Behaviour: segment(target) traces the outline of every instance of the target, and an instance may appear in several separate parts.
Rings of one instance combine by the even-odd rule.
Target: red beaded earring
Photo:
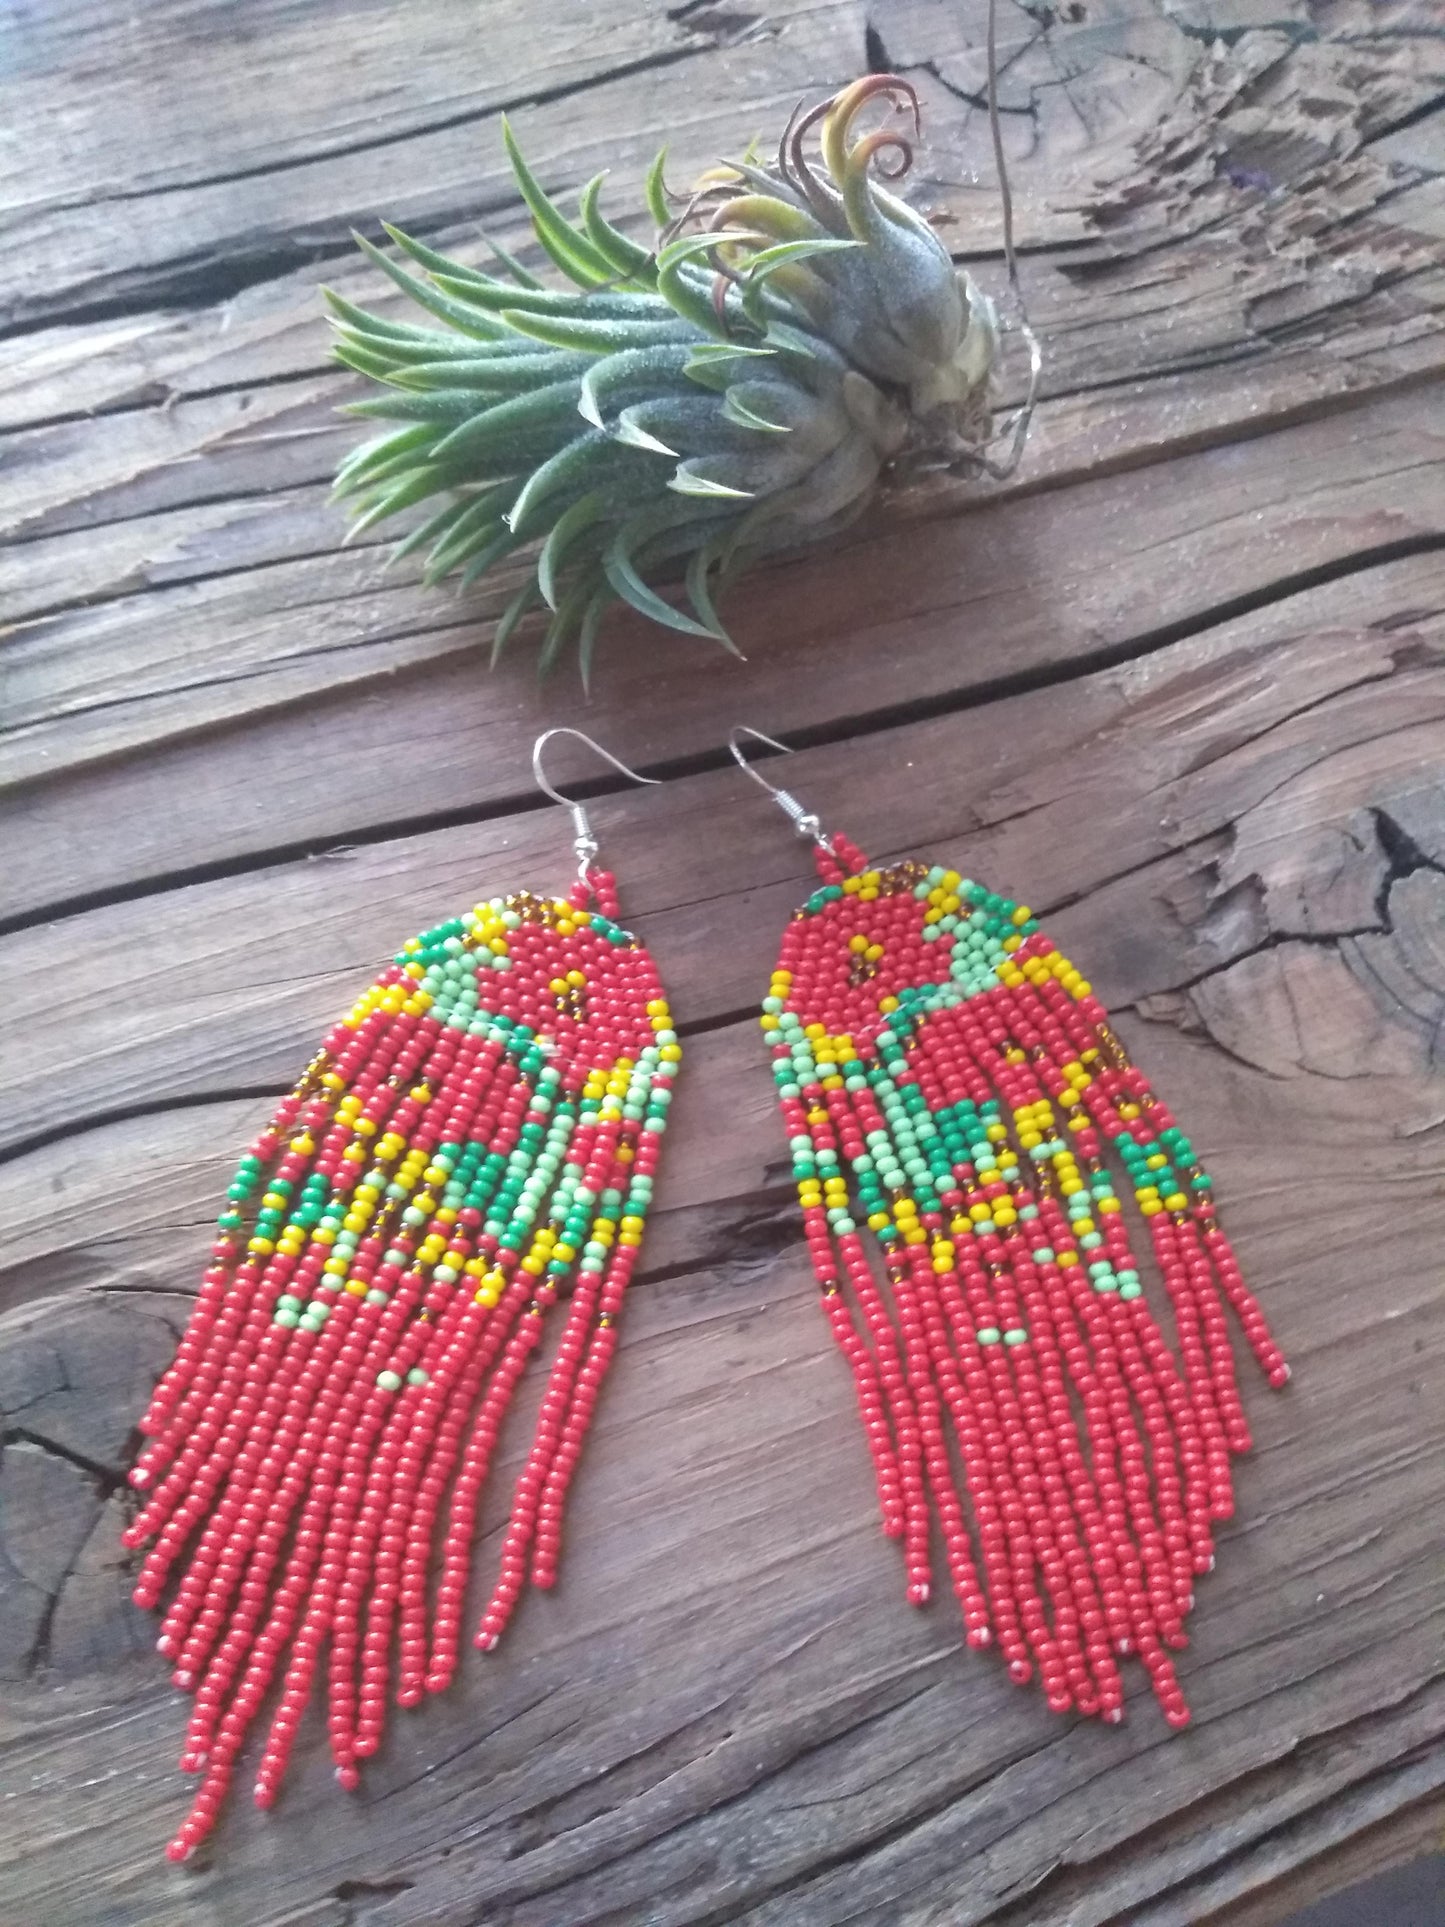
[[[273,1802],[308,1698],[324,1665],[336,1777],[349,1788],[381,1741],[389,1692],[404,1706],[448,1685],[456,1666],[477,1504],[504,1414],[563,1286],[572,1292],[476,1645],[495,1646],[525,1586],[555,1583],[566,1491],[617,1339],[616,1319],[638,1252],[681,1050],[649,952],[618,923],[614,878],[599,868],[585,812],[545,782],[539,757],[550,736],[574,734],[629,776],[634,774],[576,730],[549,730],[533,750],[538,784],[574,814],[579,881],[564,901],[519,894],[484,903],[412,940],[335,1028],[239,1165],[189,1327],[140,1424],[147,1438],[130,1479],[147,1497],[124,1543],[153,1542],[134,1592],[138,1605],[158,1607],[172,1567],[182,1568],[157,1643],[194,1699],[182,1768],[203,1776],[191,1812],[167,1851],[183,1860],[214,1827],[244,1739],[279,1673],[282,1681],[254,1787],[258,1806]]]
[[[1250,1446],[1225,1314],[1231,1308],[1271,1385],[1290,1376],[1217,1219],[1212,1186],[1189,1141],[1126,1053],[1089,985],[1020,906],[944,868],[909,859],[881,869],[747,764],[739,736],[786,748],[754,730],[733,730],[732,753],[814,844],[820,885],[791,919],[762,1013],[824,1314],[854,1376],[887,1534],[902,1539],[909,1600],[922,1605],[931,1592],[931,1501],[970,1646],[998,1645],[1015,1681],[1038,1675],[1051,1708],[1122,1719],[1121,1654],[1138,1655],[1171,1726],[1190,1717],[1168,1653],[1183,1646],[1197,1576],[1213,1567],[1213,1523],[1232,1514],[1231,1458]],[[1174,1348],[1153,1314],[1114,1181],[1120,1170],[1133,1190],[1173,1312]]]

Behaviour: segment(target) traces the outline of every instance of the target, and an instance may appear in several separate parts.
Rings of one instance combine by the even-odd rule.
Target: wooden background
[[[607,165],[611,212],[637,207],[644,163],[666,138],[677,180],[870,65],[906,71],[924,95],[929,145],[914,186],[956,251],[998,285],[998,219],[980,103],[982,0],[146,0],[16,0],[0,23],[3,614],[0,1275],[0,1918],[16,1927],[705,1927],[1083,1927],[1275,1922],[1313,1892],[1438,1837],[1445,1800],[1445,1288],[1445,496],[1444,41],[1430,0],[1004,0],[1002,105],[1047,395],[1023,471],[1004,489],[954,486],[874,521],[836,553],[777,563],[731,599],[747,662],[619,620],[587,707],[565,671],[539,693],[523,654],[489,677],[484,648],[507,581],[465,603],[423,592],[370,541],[343,550],[325,482],[357,426],[339,418],[317,285],[378,296],[347,235],[388,215],[448,248],[521,234],[497,127],[504,107],[548,184],[568,190]],[[236,1803],[201,1868],[159,1858],[189,1795],[173,1765],[184,1725],[117,1549],[132,1421],[177,1336],[235,1151],[335,1013],[406,934],[493,891],[566,882],[567,820],[530,788],[531,737],[570,720],[668,785],[639,794],[561,745],[556,776],[586,778],[628,915],[656,951],[689,1043],[654,1231],[577,1492],[563,1579],[447,1697],[398,1722],[356,1799],[338,1794],[314,1717],[273,1815]],[[1287,1394],[1252,1391],[1258,1446],[1181,1667],[1196,1724],[1175,1737],[1138,1686],[1124,1729],[1061,1721],[962,1646],[955,1612],[906,1608],[896,1548],[881,1539],[851,1386],[814,1304],[752,1012],[806,857],[719,749],[734,720],[793,738],[789,782],[876,855],[937,854],[1031,902],[1088,970],[1209,1156],[1238,1245],[1297,1370]],[[487,1562],[527,1427],[520,1413],[477,1563]]]

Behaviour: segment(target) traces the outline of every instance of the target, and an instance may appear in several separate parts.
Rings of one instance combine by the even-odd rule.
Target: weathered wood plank
[[[1445,536],[1442,505],[1420,477],[1439,456],[1439,394],[1383,401],[1360,415],[1347,445],[1328,421],[1158,464],[1144,497],[1128,473],[911,527],[907,572],[890,565],[897,532],[878,527],[835,555],[795,559],[741,584],[731,606],[749,674],[724,654],[645,634],[615,660],[591,704],[563,677],[539,691],[527,671],[488,682],[471,625],[450,620],[447,603],[382,579],[376,552],[248,571],[231,582],[182,585],[162,632],[143,597],[62,618],[33,648],[12,644],[13,758],[29,769],[150,739],[151,753],[98,781],[49,787],[41,819],[19,845],[7,886],[16,913],[54,901],[57,873],[79,897],[117,880],[158,875],[441,813],[473,812],[525,794],[526,749],[542,718],[585,726],[636,764],[716,752],[727,723],[746,709],[776,729],[835,728],[891,699],[952,704],[1000,680],[1133,650],[1301,579]],[[236,596],[251,660],[216,661],[210,623]],[[76,842],[75,827],[109,819],[127,825],[123,845]],[[31,811],[24,791],[0,803],[0,821]],[[196,740],[156,746],[158,733],[191,735],[202,720],[214,727]],[[193,801],[182,818],[164,805],[181,788]],[[259,736],[255,714],[285,704]],[[38,720],[22,721],[27,686]]]
[[[1183,862],[1174,914],[1200,923],[1160,988],[1186,982],[1266,938],[1368,930],[1388,863],[1367,812],[1432,788],[1445,752],[1445,694],[1439,615],[1409,621],[1385,637],[1350,629],[1315,637],[1286,604],[1139,663],[960,716],[948,716],[813,752],[788,775],[800,785],[816,763],[816,806],[838,819],[869,768],[882,771],[899,759],[927,775],[870,804],[865,833],[879,856],[981,828],[966,858],[981,874],[1009,876],[1041,908],[1134,876],[1132,918],[1114,910],[1105,891],[1070,912],[1094,922],[1091,971],[1116,994],[1130,945],[1162,920],[1146,906],[1166,885],[1142,868],[1172,854]],[[16,984],[12,1013],[32,1041],[0,1105],[0,1139],[12,1143],[77,1127],[90,1115],[287,1078],[299,1011],[318,1033],[374,959],[454,904],[512,886],[520,875],[559,876],[566,846],[553,808],[361,847],[293,870],[246,871],[170,895],[166,943],[151,942],[156,907],[146,896],[0,938],[0,958]],[[607,800],[597,818],[611,827],[632,916],[648,931],[681,1023],[698,1025],[753,1003],[798,865],[787,839],[775,837],[730,768],[669,784],[668,837],[658,836],[657,796],[636,791]],[[1161,738],[1120,773],[1116,737],[1138,704]],[[1128,799],[1120,827],[1081,852],[1062,831],[1069,819],[1103,822]],[[1233,844],[1207,852],[1217,882],[1194,904],[1186,893],[1198,846],[1224,834]],[[749,948],[725,940],[744,908],[761,933]],[[706,828],[721,813],[736,815],[739,834],[719,847]],[[1039,794],[1037,764],[1066,773],[1058,795]],[[1273,712],[1255,749],[1260,708]],[[706,897],[696,896],[706,850]]]
[[[857,70],[864,48],[857,0],[792,0],[772,9],[766,66],[749,44],[730,45],[653,5],[642,14],[616,3],[580,37],[568,16],[495,8],[486,15],[487,52],[478,59],[478,19],[442,4],[398,14],[365,0],[310,9],[277,6],[283,32],[243,30],[250,59],[276,60],[280,81],[233,98],[220,131],[241,132],[218,166],[209,97],[233,91],[223,46],[230,8],[205,7],[181,49],[208,78],[205,88],[171,85],[166,12],[156,10],[152,48],[143,41],[116,81],[154,91],[151,144],[135,158],[127,145],[133,116],[97,117],[74,180],[62,185],[66,150],[51,134],[15,160],[7,219],[10,271],[0,325],[14,327],[102,304],[163,308],[219,281],[240,287],[311,258],[349,251],[349,228],[383,214],[423,230],[516,207],[518,198],[499,147],[483,126],[507,105],[528,106],[528,143],[553,157],[556,178],[578,186],[625,155],[634,174],[674,134],[699,166],[736,132],[739,100],[747,98],[752,126],[780,124],[800,91],[838,84],[829,55],[844,45],[843,73]],[[317,126],[315,77],[329,76],[326,125]],[[439,109],[424,79],[445,74]],[[335,56],[355,44],[363,53],[356,65]],[[112,184],[117,171],[130,183],[116,197]],[[635,51],[619,61],[619,42]]]

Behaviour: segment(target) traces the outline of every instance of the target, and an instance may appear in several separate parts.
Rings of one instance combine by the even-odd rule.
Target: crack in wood
[[[1445,535],[1421,534],[1379,544],[1291,574],[1125,640],[1083,652],[1069,660],[980,680],[969,688],[918,699],[904,699],[789,732],[794,750],[857,740],[913,722],[980,709],[1028,693],[1069,684],[1109,668],[1138,662],[1209,630],[1333,582],[1413,556],[1445,552]],[[354,848],[368,847],[435,830],[473,825],[551,807],[545,797],[525,790],[476,805],[363,824],[205,864],[198,864],[47,904],[0,921],[0,936],[11,935],[100,908]],[[721,749],[638,764],[640,773],[661,782],[728,768],[728,753]],[[625,778],[603,776],[573,785],[582,801],[619,794],[629,788]]]

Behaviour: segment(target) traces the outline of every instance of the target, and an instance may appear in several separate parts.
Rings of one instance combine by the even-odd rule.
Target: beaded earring
[[[1271,1386],[1290,1376],[1217,1219],[1211,1182],[1188,1139],[1127,1054],[1088,984],[1021,906],[943,867],[908,859],[881,869],[747,764],[740,735],[785,749],[758,731],[733,730],[732,754],[813,843],[820,885],[790,920],[762,1014],[823,1310],[853,1374],[887,1535],[902,1539],[908,1600],[922,1605],[932,1589],[930,1497],[970,1647],[998,1646],[1016,1682],[1038,1675],[1051,1709],[1123,1718],[1119,1655],[1138,1655],[1171,1727],[1191,1717],[1172,1664],[1199,1575],[1213,1568],[1213,1524],[1233,1513],[1231,1458],[1250,1447],[1224,1308],[1230,1306]],[[1177,1356],[1154,1318],[1106,1153],[1111,1151],[1134,1192],[1172,1308]],[[875,1243],[891,1306],[871,1264],[864,1228]]]
[[[455,1671],[478,1501],[504,1415],[564,1283],[571,1299],[475,1644],[495,1647],[526,1583],[549,1588],[556,1578],[565,1496],[617,1337],[616,1319],[639,1249],[680,1051],[654,962],[618,921],[614,877],[601,869],[585,812],[544,781],[540,753],[553,735],[576,735],[626,775],[635,774],[577,730],[548,730],[533,750],[538,785],[573,812],[579,878],[566,900],[519,894],[487,902],[412,939],[337,1025],[239,1165],[188,1329],[140,1424],[147,1439],[130,1478],[148,1497],[123,1539],[132,1548],[154,1539],[133,1594],[139,1606],[156,1608],[172,1566],[183,1566],[157,1645],[195,1698],[181,1767],[204,1777],[168,1855],[182,1861],[214,1827],[244,1739],[279,1672],[283,1681],[254,1784],[256,1804],[272,1804],[324,1655],[331,1750],[344,1787],[381,1743],[389,1691],[406,1707],[447,1686]],[[429,1610],[429,1572],[439,1551],[441,1572]]]

